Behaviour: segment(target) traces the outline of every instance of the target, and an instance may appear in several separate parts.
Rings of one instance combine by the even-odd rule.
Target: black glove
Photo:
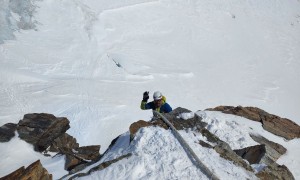
[[[143,94],[143,101],[147,102],[149,98],[149,91],[145,91]]]

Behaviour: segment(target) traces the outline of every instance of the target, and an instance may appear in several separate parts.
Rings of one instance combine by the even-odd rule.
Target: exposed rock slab
[[[278,158],[282,155],[286,153],[287,149],[281,145],[277,143],[270,141],[267,139],[259,135],[254,134],[250,134],[250,136],[252,139],[260,144],[266,145],[265,146],[266,152],[268,157],[273,161],[276,162]]]
[[[19,134],[19,137],[29,143],[33,144],[35,150],[41,152],[45,150],[50,146],[53,141],[53,140],[57,138],[63,134],[70,128],[68,119],[63,117],[55,117],[54,115],[50,114],[43,113],[37,114],[39,113],[35,113],[31,114],[25,114],[22,120],[19,121],[17,130]]]
[[[268,113],[261,109],[254,107],[245,107],[239,106],[235,107],[231,106],[217,106],[219,107],[211,108],[210,108],[206,110],[216,111],[220,111],[227,114],[231,114],[241,116],[251,120],[261,122],[264,129],[274,134],[285,138],[289,140],[300,137],[300,126],[298,125],[294,122],[286,118],[282,118],[278,116],[271,114]]]
[[[70,151],[73,149],[75,149],[79,148],[79,144],[78,144],[76,139],[70,135],[66,133],[64,133],[64,134],[53,140],[49,149],[49,151],[53,152]]]
[[[0,142],[7,142],[11,140],[15,135],[15,132],[17,128],[17,124],[11,123],[7,123],[0,127]]]
[[[0,179],[3,180],[52,180],[52,175],[48,173],[48,172],[42,165],[39,160],[29,165],[25,170],[24,166],[11,173],[8,175],[1,178]]]
[[[282,165],[274,164],[275,165],[268,166],[263,169],[263,170],[256,174],[256,176],[260,178],[262,180],[295,180],[294,176],[292,174],[286,166]]]
[[[251,164],[257,164],[264,163],[261,161],[265,158],[264,157],[268,158],[266,156],[266,150],[265,145],[257,145],[249,147],[248,147],[241,149],[234,150],[234,152],[240,156],[244,159],[245,159]]]
[[[19,137],[29,143],[33,144],[36,151],[47,153],[48,151],[55,152],[66,155],[65,169],[69,171],[79,166],[83,167],[82,165],[98,161],[100,157],[99,149],[100,151],[100,145],[97,145],[80,147],[75,138],[66,133],[65,132],[70,128],[68,119],[63,117],[56,117],[52,114],[40,113],[34,113],[32,114],[26,114],[22,120],[18,124],[18,129]]]
[[[100,145],[94,145],[92,146],[87,146],[79,147],[75,149],[60,148],[60,153],[66,155],[65,170],[71,171],[75,168],[80,169],[82,168],[77,168],[77,166],[84,167],[85,164],[90,164],[99,160],[100,158],[100,152],[99,154],[100,149]]]

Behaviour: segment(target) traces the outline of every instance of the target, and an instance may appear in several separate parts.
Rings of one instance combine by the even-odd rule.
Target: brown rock
[[[93,146],[88,146],[80,147],[76,149],[71,149],[67,151],[63,151],[60,153],[66,154],[66,156],[65,169],[69,171],[73,170],[75,168],[80,165],[87,164],[89,163],[98,161],[100,159],[100,155],[99,151],[100,149],[100,145],[95,145]],[[78,169],[80,169],[79,167]]]
[[[135,134],[140,128],[145,127],[151,126],[152,124],[148,122],[142,120],[138,120],[140,121],[134,122],[134,123],[130,125],[129,130],[130,133],[130,137],[131,141],[133,139]]]
[[[95,161],[99,159],[100,155],[99,150],[100,152],[100,145],[93,145],[91,146],[86,146],[80,147],[76,149],[75,149],[74,153],[75,151],[76,156],[81,158],[85,160],[88,160]]]
[[[48,172],[42,165],[39,160],[30,165],[25,169],[26,168],[22,167],[8,175],[4,177],[0,178],[2,180],[14,180],[18,179],[23,180],[52,180],[52,175],[50,174],[48,174]]]
[[[70,151],[73,149],[75,149],[79,148],[79,144],[77,142],[75,138],[66,133],[64,133],[64,134],[53,140],[52,144],[51,142],[51,146],[49,150],[49,151],[53,152]]]
[[[288,119],[277,116],[272,114],[270,114],[258,108],[254,107],[245,107],[239,106],[235,107],[231,106],[219,106],[215,108],[210,108],[206,110],[216,111],[220,111],[227,114],[231,114],[241,116],[251,120],[261,122],[264,129],[274,134],[285,138],[289,140],[300,137],[300,126]]]
[[[1,180],[12,180],[21,179],[22,176],[24,171],[25,171],[25,167],[23,166],[21,167],[15,171],[1,178],[0,179]]]
[[[56,118],[54,115],[50,114],[42,113],[40,114],[34,113],[32,114],[26,114],[23,119],[19,121],[17,130],[19,134],[19,137],[29,143],[33,144],[35,150],[41,152],[43,151],[50,146],[54,139],[55,139],[63,134],[70,128],[69,124],[69,120],[65,118]]]
[[[72,170],[72,169],[81,164],[84,163],[84,162],[80,160],[81,159],[75,157],[75,156],[68,154],[66,154],[65,165],[64,169],[68,171]]]
[[[263,170],[256,174],[256,176],[260,178],[262,180],[292,180],[296,179],[294,177],[287,167],[283,165],[273,164],[275,165],[265,167]]]

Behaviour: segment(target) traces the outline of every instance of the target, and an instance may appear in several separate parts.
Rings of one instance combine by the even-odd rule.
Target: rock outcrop
[[[250,165],[246,163],[243,159],[234,152],[226,142],[222,141],[216,136],[208,131],[205,127],[208,123],[203,122],[201,117],[196,114],[193,114],[196,116],[189,118],[191,119],[182,120],[179,115],[183,113],[191,113],[191,111],[180,107],[175,109],[169,113],[163,115],[173,124],[173,125],[177,130],[181,130],[185,129],[190,128],[196,131],[199,131],[202,135],[206,137],[208,141],[215,145],[211,145],[205,142],[199,142],[199,144],[204,146],[205,147],[212,148],[216,150],[216,152],[220,154],[220,156],[226,159],[231,161],[235,164],[244,168],[250,171],[254,171],[253,170]],[[139,128],[150,126],[159,126],[165,129],[168,129],[168,127],[164,122],[164,121],[157,117],[154,117],[150,122],[146,122],[141,120],[132,124],[130,127],[134,127],[135,128],[130,128],[130,136],[134,137],[135,132],[137,132]]]
[[[17,128],[17,124],[11,123],[7,123],[0,127],[0,142],[7,142],[11,140],[15,135],[15,132]]]
[[[179,118],[181,113],[192,113],[188,110],[183,108],[177,108],[171,112],[163,115],[173,124],[173,126],[178,130],[189,128],[200,133],[205,136],[208,142],[199,141],[200,145],[206,148],[213,148],[223,158],[233,162],[235,164],[249,171],[253,171],[252,167],[244,160],[247,160],[251,164],[256,164],[263,163],[267,165],[263,170],[256,174],[258,178],[265,179],[294,179],[294,178],[290,171],[285,166],[281,166],[276,163],[276,161],[280,156],[286,152],[286,148],[279,144],[271,141],[259,135],[250,134],[250,135],[254,140],[260,144],[260,145],[253,146],[238,150],[232,150],[229,145],[210,132],[205,128],[207,124],[203,122],[201,117],[196,114],[191,118],[183,121],[183,120]],[[209,109],[212,110],[218,110],[227,113],[242,116],[254,120],[266,123],[279,116],[271,115],[257,108],[244,109],[241,111],[246,111],[245,115],[239,111],[240,106],[231,113],[232,107],[228,106],[222,106],[215,109]],[[135,123],[130,126],[130,133],[132,139],[140,127],[154,126],[159,126],[165,129],[169,128],[159,117],[155,117],[149,122],[143,121],[141,120]],[[284,125],[291,123],[291,124],[295,125],[295,129],[298,129],[296,124],[282,119]],[[282,131],[278,126],[282,125],[279,123],[272,128],[278,128],[278,131]],[[295,134],[285,137],[296,137]],[[287,135],[287,132],[280,133]]]
[[[48,173],[48,172],[42,165],[39,160],[29,165],[25,170],[25,167],[24,166],[13,172],[4,177],[0,178],[2,180],[52,180],[52,175]]]
[[[257,164],[264,163],[269,160],[265,160],[263,159],[268,159],[268,156],[266,154],[266,150],[265,145],[254,145],[256,146],[247,147],[242,149],[234,150],[234,152],[240,156],[244,159],[245,159],[251,164]]]
[[[188,119],[183,120],[180,118],[180,114],[185,113],[193,113],[189,110],[184,108],[179,107],[168,113],[164,114],[164,115],[173,125],[177,130],[180,130],[188,128],[199,129],[203,128],[208,124],[204,122],[203,122],[201,117],[196,114],[194,114],[194,116]],[[150,122],[155,125],[158,125],[166,129],[168,129],[168,126],[159,118],[154,117]]]
[[[76,139],[70,135],[66,133],[64,133],[64,134],[53,140],[49,149],[49,151],[54,152],[59,152],[68,151],[70,150],[79,148],[79,144],[78,144]]]
[[[283,165],[283,166],[277,164],[276,162],[278,158],[286,152],[286,148],[285,148],[281,145],[277,143],[275,143],[259,135],[250,134],[253,140],[261,144],[259,145],[253,146],[241,149],[235,150],[234,151],[240,156],[245,159],[251,164],[263,164],[267,165],[264,169],[257,174],[257,176],[261,179],[282,179],[282,180],[286,179],[293,180],[294,178],[292,174],[287,167]]]
[[[48,151],[66,155],[65,169],[69,171],[74,169],[79,170],[90,164],[99,160],[100,158],[100,145],[97,145],[80,147],[75,138],[65,132],[70,128],[68,119],[64,117],[56,117],[52,114],[40,113],[34,113],[32,114],[25,114],[22,120],[20,120],[18,124],[14,126],[11,124],[7,124],[1,127],[0,133],[4,134],[3,139],[7,140],[13,136],[14,136],[14,129],[12,128],[17,128],[18,133],[20,138],[33,145],[35,150],[39,152],[43,152],[47,156]]]
[[[227,114],[231,114],[241,116],[251,120],[261,122],[264,129],[274,134],[285,138],[289,140],[300,137],[300,126],[295,123],[292,121],[286,118],[282,118],[280,117],[266,112],[261,109],[254,107],[245,107],[239,106],[235,107],[231,106],[218,106],[218,107],[206,109],[206,110],[215,111],[220,111]]]
[[[152,123],[141,120],[138,121],[133,123],[132,123],[129,128],[130,136],[130,140],[133,140],[134,136],[139,129],[143,127],[146,127],[154,125]]]
[[[282,165],[274,164],[266,167],[261,171],[255,175],[258,177],[262,180],[295,180],[295,179],[292,174],[285,165]]]
[[[268,159],[273,160],[271,161],[276,162],[278,158],[282,155],[286,153],[287,149],[281,145],[277,143],[271,141],[259,135],[255,134],[250,134],[250,136],[253,140],[262,145],[265,145],[266,153],[268,157]]]
[[[104,162],[93,168],[87,173],[80,173],[73,176],[71,175],[100,160],[100,145],[96,145],[80,147],[75,138],[65,132],[70,128],[68,119],[63,117],[62,118],[49,114],[42,113],[40,114],[35,113],[33,114],[26,114],[22,120],[17,124],[8,123],[0,127],[0,142],[8,142],[14,135],[14,131],[17,129],[20,138],[33,145],[35,150],[41,152],[46,156],[49,151],[65,155],[66,159],[65,165],[65,169],[69,171],[68,175],[71,179],[87,175],[94,171],[101,170],[122,159],[132,156],[131,154],[124,155],[110,161]],[[185,113],[193,113],[190,111],[180,107],[164,115],[177,130],[181,130],[188,129],[200,133],[205,137],[206,141],[199,141],[199,145],[208,148],[214,149],[223,158],[233,162],[235,165],[240,166],[249,171],[254,172],[250,164],[266,164],[267,166],[256,175],[261,179],[295,179],[286,166],[280,166],[275,162],[279,157],[286,152],[286,148],[279,144],[271,141],[257,134],[250,134],[253,140],[261,144],[236,150],[232,150],[230,146],[206,129],[207,123],[203,122],[201,115],[195,114],[192,116],[184,116],[189,118],[183,120],[181,115]],[[242,116],[262,123],[264,128],[287,139],[291,139],[299,137],[299,126],[291,121],[268,113],[258,108],[246,107],[220,106],[210,110],[221,111],[225,113]],[[38,160],[27,168],[22,167],[1,179],[53,179],[44,168]],[[130,140],[133,140],[136,133],[140,128],[150,126],[159,126],[165,129],[169,129],[168,125],[160,118],[154,116],[152,120],[148,121],[139,120],[129,126]],[[119,137],[112,141],[107,151],[112,147]],[[292,126],[286,130],[287,126]]]
[[[100,158],[99,149],[100,151],[100,145],[95,145],[93,146],[87,146],[81,147],[74,149],[71,150],[73,151],[65,151],[62,153],[66,154],[66,158],[65,169],[69,171],[73,170],[76,167],[80,165],[81,168],[77,168],[77,170],[80,170],[86,166],[81,166],[83,165],[91,162],[95,162],[99,160]],[[75,172],[73,171],[72,171],[73,173]]]
[[[279,165],[272,159],[273,155],[269,153],[271,153],[272,152],[267,152],[266,147],[266,145],[262,144],[264,145],[258,145],[245,148],[237,150],[234,150],[238,155],[245,159],[251,164],[263,164],[267,165],[264,169],[257,174],[257,176],[261,179],[278,179],[282,180],[286,179],[293,180],[294,178],[292,174],[287,167],[283,165],[283,166]],[[279,158],[278,156],[276,160]]]
[[[44,151],[50,146],[53,141],[53,140],[57,138],[63,134],[70,128],[68,119],[59,117],[58,118],[51,114],[41,113],[42,114],[34,113],[32,114],[25,114],[22,120],[19,121],[17,130],[19,134],[19,137],[29,143],[33,144],[35,150],[40,152]]]
[[[168,113],[163,115],[173,124],[173,126],[178,130],[183,130],[181,129],[191,128],[195,129],[198,128],[202,128],[206,126],[207,125],[205,122],[201,121],[202,119],[201,117],[196,114],[195,115],[195,116],[189,119],[183,121],[179,116],[182,113],[191,113],[191,111],[180,107],[179,107]],[[131,140],[132,140],[135,134],[140,128],[150,126],[159,126],[165,129],[166,129],[170,128],[165,124],[163,120],[158,117],[153,117],[153,119],[149,122],[145,122],[147,121],[140,120],[131,124],[129,128],[130,136]]]

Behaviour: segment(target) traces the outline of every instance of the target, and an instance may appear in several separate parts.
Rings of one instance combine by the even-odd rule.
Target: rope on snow
[[[162,118],[162,119],[171,129],[173,133],[176,138],[181,144],[191,158],[190,158],[193,163],[210,179],[215,180],[219,180],[219,178],[212,172],[202,163],[198,157],[187,143],[183,138],[172,124],[172,123],[165,118],[162,114],[158,112],[153,110],[153,114],[156,115],[157,115]]]

